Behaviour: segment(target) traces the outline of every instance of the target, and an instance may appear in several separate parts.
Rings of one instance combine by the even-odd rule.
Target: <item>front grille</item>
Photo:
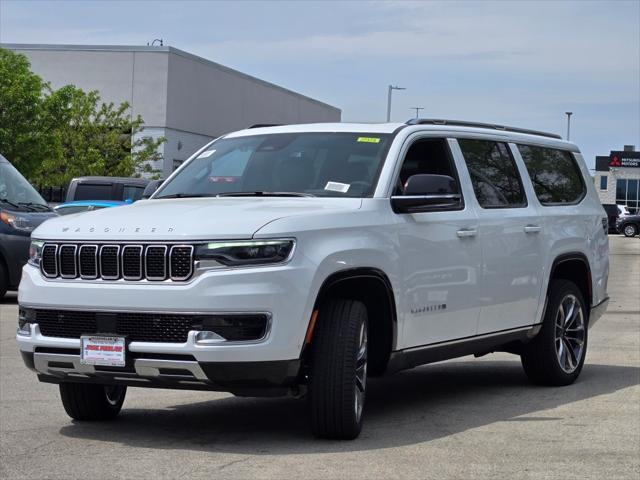
[[[100,266],[101,276],[105,279],[119,279],[119,255],[120,247],[112,245],[101,246],[99,257],[100,255]]]
[[[147,246],[145,253],[145,264],[146,274],[149,279],[158,280],[164,280],[166,277],[166,260],[167,246]]]
[[[63,278],[74,278],[77,276],[76,261],[76,255],[77,245],[63,245],[59,247],[60,267],[60,273]]]
[[[170,276],[175,279],[185,279],[191,276],[193,264],[192,260],[193,250],[193,246],[172,246],[170,252]]]
[[[172,343],[186,343],[189,330],[212,330],[230,341],[247,341],[258,340],[264,337],[266,333],[268,318],[266,314],[216,315],[194,314],[131,312],[103,312],[35,309],[35,321],[39,326],[41,334],[48,337],[75,338],[89,334],[112,334],[126,336],[130,341]]]
[[[46,243],[42,249],[41,271],[48,278],[83,279],[124,280],[131,281],[142,280],[163,281],[169,278],[174,281],[186,281],[193,275],[194,247],[191,245],[175,245],[153,244],[146,245],[132,244],[62,244]]]
[[[54,277],[58,276],[57,259],[57,255],[58,245],[48,244],[43,247],[42,252],[41,267],[43,272],[45,276],[50,277]]]

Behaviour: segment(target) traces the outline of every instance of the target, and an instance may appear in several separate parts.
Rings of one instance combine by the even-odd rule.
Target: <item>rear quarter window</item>
[[[579,203],[585,197],[586,189],[580,170],[572,153],[564,150],[528,145],[517,145],[529,174],[537,197],[541,204],[545,206],[560,205],[570,205]]]
[[[113,188],[112,184],[101,184],[79,183],[76,186],[73,200],[111,200],[113,195]]]

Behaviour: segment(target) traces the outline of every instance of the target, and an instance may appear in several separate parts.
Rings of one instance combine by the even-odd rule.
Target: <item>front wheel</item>
[[[61,399],[66,412],[72,419],[83,421],[92,421],[109,420],[115,418],[121,410],[125,397],[127,388],[124,386],[116,386],[89,384],[73,383],[60,383],[59,387]]]
[[[314,435],[321,438],[350,439],[356,438],[361,432],[367,380],[368,334],[367,311],[365,305],[359,301],[347,299],[333,299],[321,307],[313,340],[309,385],[309,401],[311,413],[311,422]]]
[[[588,328],[586,307],[581,292],[574,283],[566,280],[552,280],[550,283],[546,309],[541,330],[535,338],[525,345],[521,357],[523,367],[528,377],[535,383],[557,386],[568,385],[574,382],[581,372],[585,359],[587,347]]]
[[[634,237],[638,232],[637,233],[637,228],[634,224],[629,224],[623,227],[623,234],[627,237]]]

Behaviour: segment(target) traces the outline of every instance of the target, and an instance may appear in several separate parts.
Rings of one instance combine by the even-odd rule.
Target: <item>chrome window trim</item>
[[[127,244],[122,247],[122,251],[119,256],[119,260],[121,264],[122,277],[124,280],[137,281],[142,280],[144,276],[143,263],[143,259],[144,249],[143,245],[133,244]],[[134,248],[139,249],[139,263],[140,275],[137,277],[127,276],[125,275],[124,262],[125,251],[130,248]]]
[[[163,281],[167,279],[167,251],[168,249],[167,245],[151,244],[146,247],[144,251],[144,262],[146,277],[147,280],[154,281]],[[148,275],[148,265],[147,261],[148,257],[148,252],[150,248],[163,248],[164,252],[163,254],[164,268],[164,275],[161,277]]]
[[[51,246],[54,247],[54,254],[55,274],[53,275],[45,273],[43,262],[41,258],[40,267],[41,273],[47,278],[54,278],[58,277],[59,272],[58,265],[58,244],[52,243],[45,243],[42,248],[43,255],[44,257],[44,251],[47,246]]]
[[[168,256],[169,260],[169,279],[177,281],[183,281],[191,277],[193,273],[194,269],[194,245],[184,244],[177,244],[170,247]],[[190,270],[186,276],[174,276],[172,270],[172,256],[174,248],[190,248],[189,257]]]
[[[65,243],[60,245],[57,251],[58,271],[61,278],[69,279],[73,279],[78,277],[78,263],[77,259],[78,247],[76,244],[71,244]],[[73,247],[74,275],[64,274],[62,272],[62,258],[61,258],[63,248]]]
[[[116,280],[120,278],[120,251],[121,249],[119,245],[109,244],[105,244],[100,246],[99,258],[100,260],[100,277],[106,280]],[[116,264],[117,272],[115,276],[105,276],[102,271],[102,261],[103,255],[102,250],[107,247],[116,247]]]
[[[81,279],[86,279],[93,280],[99,278],[99,269],[98,260],[99,246],[95,244],[81,244],[78,250],[78,274]],[[82,264],[81,258],[82,254],[82,249],[91,247],[95,248],[94,258],[95,272],[95,276],[83,275],[81,266]]]

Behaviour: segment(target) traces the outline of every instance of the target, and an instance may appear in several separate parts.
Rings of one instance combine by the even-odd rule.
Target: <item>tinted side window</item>
[[[423,174],[447,175],[453,178],[458,182],[458,178],[449,149],[445,139],[419,139],[414,142],[408,150],[402,165],[397,183],[393,193],[395,195],[402,195],[407,181],[412,175]]]
[[[125,185],[123,189],[123,200],[131,199],[132,201],[139,200],[142,196],[144,191],[144,187],[138,186],[133,186]]]
[[[536,196],[542,205],[574,204],[583,199],[585,192],[585,187],[581,173],[571,152],[550,148],[526,145],[519,145],[518,147],[532,181]]]
[[[113,187],[112,184],[100,184],[78,183],[75,192],[73,200],[107,200],[112,199],[113,192],[112,191]]]
[[[510,208],[526,206],[526,199],[517,168],[506,143],[485,140],[465,139],[459,139],[458,142],[463,153],[470,175],[476,197],[481,207],[486,208]]]

